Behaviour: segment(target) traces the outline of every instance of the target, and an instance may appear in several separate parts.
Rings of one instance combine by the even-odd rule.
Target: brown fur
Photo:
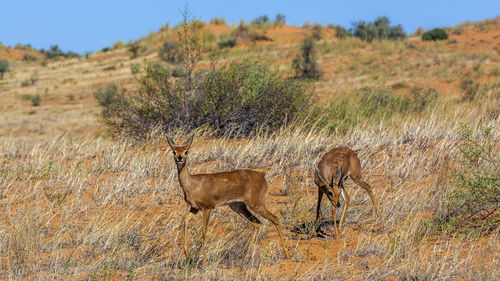
[[[332,206],[333,217],[336,237],[339,232],[336,221],[336,206],[338,205],[341,192],[343,192],[345,199],[344,207],[339,225],[342,227],[346,211],[349,205],[350,199],[343,185],[343,181],[349,176],[357,184],[368,192],[373,203],[374,213],[378,215],[377,204],[373,195],[371,187],[368,183],[364,181],[362,177],[360,161],[356,153],[351,149],[347,147],[337,147],[326,153],[318,164],[314,177],[314,181],[318,187],[318,198],[316,220],[319,224],[320,214],[320,208],[323,195],[326,194]],[[318,226],[317,232],[321,228]]]
[[[242,169],[225,172],[191,175],[186,166],[188,155],[188,151],[192,142],[193,137],[190,138],[184,146],[176,146],[172,140],[167,137],[168,142],[174,153],[174,160],[177,166],[179,183],[184,193],[185,201],[189,204],[190,208],[185,218],[184,227],[184,250],[186,255],[188,254],[187,237],[187,225],[192,215],[202,211],[204,216],[203,235],[203,243],[205,242],[206,234],[211,210],[220,206],[229,205],[231,209],[249,221],[255,228],[250,246],[255,243],[256,237],[260,228],[260,220],[251,213],[248,208],[272,222],[275,226],[279,234],[281,245],[285,254],[286,258],[289,258],[285,245],[278,218],[265,207],[265,197],[268,187],[264,173],[248,169]]]

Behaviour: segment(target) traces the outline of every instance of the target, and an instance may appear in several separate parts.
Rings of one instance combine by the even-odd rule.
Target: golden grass
[[[485,116],[483,107],[468,104],[451,110],[437,107],[429,116],[404,120],[392,125],[361,124],[343,137],[297,128],[282,129],[271,135],[258,134],[246,140],[212,139],[210,132],[198,131],[189,164],[193,173],[229,170],[235,168],[251,168],[264,169],[271,184],[267,200],[272,212],[279,213],[292,254],[291,261],[284,260],[275,239],[276,234],[269,224],[261,233],[258,245],[246,252],[246,244],[252,230],[248,223],[227,209],[217,209],[212,219],[206,248],[200,250],[201,218],[196,216],[190,227],[192,250],[190,258],[186,259],[181,250],[182,239],[179,229],[186,206],[177,182],[175,168],[166,144],[160,139],[137,147],[127,142],[95,137],[76,138],[68,136],[45,137],[43,141],[1,139],[2,163],[0,182],[1,189],[0,250],[0,278],[9,280],[82,279],[93,278],[174,280],[281,279],[317,280],[346,279],[364,280],[397,277],[441,279],[493,279],[500,274],[497,266],[499,250],[498,231],[484,238],[453,238],[426,235],[422,222],[429,217],[446,188],[441,184],[447,166],[455,157],[459,139],[460,120],[468,120],[468,124],[477,130],[484,126],[493,126],[493,139],[500,139],[500,119]],[[349,180],[346,188],[352,199],[346,218],[345,231],[340,239],[318,239],[307,233],[296,233],[297,227],[314,219],[316,188],[312,180],[313,166],[327,150],[338,145],[347,145],[358,151],[366,177],[380,202],[381,217],[373,221],[369,197]],[[328,229],[332,219],[328,204],[323,204],[323,222]],[[200,258],[202,250],[207,252],[207,264]],[[179,132],[175,138],[180,138],[186,132]]]

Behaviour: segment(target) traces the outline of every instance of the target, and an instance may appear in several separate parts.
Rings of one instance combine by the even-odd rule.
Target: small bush
[[[312,26],[312,30],[311,37],[316,40],[321,40],[322,36],[322,29],[321,25],[317,24],[316,24]]]
[[[440,230],[449,230],[463,232],[476,231],[482,233],[487,233],[500,227],[500,160],[499,155],[495,153],[495,142],[491,135],[492,128],[485,128],[481,134],[475,134],[469,129],[465,127],[461,131],[461,136],[463,140],[459,146],[459,152],[457,165],[453,169],[451,180],[452,191],[445,196],[446,200],[441,209],[436,216],[434,224]]]
[[[47,59],[54,59],[60,57],[68,58],[72,58],[81,57],[77,53],[69,51],[67,52],[66,53],[59,49],[58,45],[52,45],[49,50],[47,50],[41,49],[40,52],[45,55]]]
[[[339,25],[336,25],[332,27],[335,31],[335,34],[336,38],[342,39],[343,38],[351,36],[350,32],[345,28],[344,27]]]
[[[253,23],[259,25],[269,23],[270,21],[269,17],[267,15],[264,15],[260,16],[251,21],[251,23]]]
[[[226,22],[224,18],[213,18],[210,20],[210,24],[219,25],[226,25]]]
[[[130,56],[132,59],[137,58],[139,54],[140,48],[139,42],[132,42],[127,45],[128,50],[131,54]]]
[[[183,68],[181,67],[175,67],[177,68],[173,68],[175,69],[173,70],[171,75],[174,77],[181,78],[185,76],[185,72]]]
[[[295,58],[292,63],[292,68],[297,78],[308,79],[319,79],[323,73],[319,69],[316,62],[316,58],[315,41],[312,37],[305,38],[300,47],[301,52]]]
[[[34,61],[38,60],[36,59],[38,58],[34,56],[29,54],[24,54],[23,57],[23,61],[29,62]]]
[[[3,80],[4,76],[4,72],[5,73],[9,71],[10,71],[9,66],[8,60],[2,59],[0,61],[0,80]]]
[[[26,80],[22,80],[20,85],[23,87],[26,87],[30,85],[30,82],[27,78]]]
[[[224,41],[218,42],[218,47],[221,48],[231,48],[235,46],[236,44],[236,40],[234,39],[229,39]]]
[[[39,106],[41,102],[41,98],[39,94],[37,94],[32,98],[31,102],[32,100],[32,105],[35,106]]]
[[[169,40],[165,41],[162,47],[159,52],[159,56],[163,61],[174,64],[180,63],[182,60],[182,56],[179,43],[174,41],[167,41]]]
[[[272,41],[272,39],[271,39],[265,35],[266,31],[266,29],[263,24],[255,24],[247,25],[242,21],[241,21],[238,27],[231,33],[230,37],[238,42],[240,40],[250,40],[254,42],[259,41]]]
[[[100,116],[101,121],[107,125],[116,133],[122,133],[140,139],[145,137],[157,128],[167,132],[178,127],[191,128],[207,125],[220,134],[228,134],[234,136],[241,134],[247,135],[258,129],[265,129],[274,130],[286,124],[307,110],[309,106],[310,94],[305,86],[299,82],[282,78],[279,74],[272,71],[266,66],[248,62],[231,64],[228,68],[213,70],[204,75],[197,76],[193,90],[187,95],[181,81],[185,78],[176,79],[171,77],[165,69],[153,67],[150,63],[136,76],[140,86],[135,94],[129,94],[113,85],[97,90],[95,96],[102,110]]]
[[[275,20],[274,22],[275,26],[284,25],[286,24],[286,16],[283,14],[279,13],[277,14],[276,15]]]
[[[422,40],[425,41],[433,41],[444,40],[448,39],[448,35],[446,31],[443,29],[439,28],[435,28],[435,29],[425,32],[422,35]]]

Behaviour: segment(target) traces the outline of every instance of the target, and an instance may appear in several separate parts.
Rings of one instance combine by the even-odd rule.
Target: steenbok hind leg
[[[250,222],[254,228],[254,233],[253,233],[251,241],[249,245],[249,249],[256,241],[256,239],[261,226],[261,224],[260,220],[256,217],[249,211],[244,203],[240,202],[230,203],[229,205],[231,209]]]
[[[356,175],[356,176],[351,175],[351,177],[356,184],[357,184],[365,190],[366,190],[370,197],[373,205],[374,215],[379,216],[377,202],[373,194],[371,186],[365,181],[363,180],[361,176]]]
[[[281,229],[278,218],[273,214],[269,211],[267,209],[264,205],[262,205],[251,209],[253,210],[253,211],[262,216],[273,223],[277,230],[279,235],[280,241],[281,246],[287,259],[291,259],[286,248],[285,242]]]

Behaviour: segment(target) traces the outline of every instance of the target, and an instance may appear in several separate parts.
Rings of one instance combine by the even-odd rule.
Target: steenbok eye
[[[176,151],[173,151],[173,154],[176,155],[177,154]]]
[[[184,154],[187,155],[188,153],[188,151],[185,151]]]

